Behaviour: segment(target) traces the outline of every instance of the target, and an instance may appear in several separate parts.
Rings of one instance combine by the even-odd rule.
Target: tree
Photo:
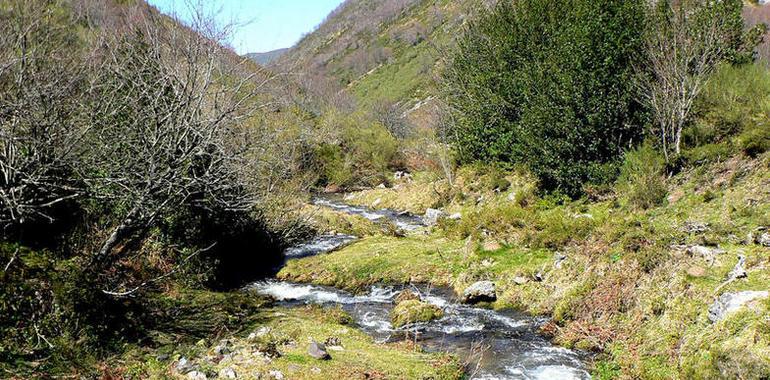
[[[764,33],[761,26],[745,33],[742,17],[743,0],[674,1],[662,0],[649,5],[648,16],[648,29],[644,39],[643,60],[638,67],[638,85],[641,90],[643,100],[651,111],[653,119],[651,133],[657,136],[667,161],[671,155],[678,155],[681,149],[682,131],[690,119],[694,103],[712,72],[720,61],[742,62],[752,59],[752,51],[760,41],[759,37]]]
[[[87,75],[80,60],[83,48],[76,35],[75,20],[57,10],[55,5],[39,2],[13,1],[11,7],[0,7],[0,228],[16,227],[38,221],[49,222],[53,220],[52,209],[59,204],[82,194],[82,187],[70,176],[73,165],[78,159],[80,142],[85,132],[81,117],[84,106],[82,100],[87,90]]]
[[[461,161],[490,161],[527,165],[539,179],[543,188],[578,196],[584,183],[605,181],[615,173],[614,167],[623,150],[640,138],[644,110],[634,97],[632,62],[640,47],[643,27],[643,8],[638,0],[571,0],[565,1],[523,0],[519,1],[502,1],[470,24],[450,57],[444,75],[446,87],[445,98],[455,122],[450,132]]]
[[[255,159],[251,137],[239,124],[259,108],[255,94],[264,82],[241,66],[242,59],[231,55],[218,44],[220,37],[210,23],[193,25],[193,31],[165,22],[158,15],[148,14],[145,19],[136,21],[128,30],[105,39],[99,51],[102,59],[97,61],[93,69],[96,74],[92,95],[92,127],[87,137],[88,150],[77,172],[88,185],[89,195],[98,202],[110,205],[114,226],[94,254],[92,263],[104,267],[118,259],[112,253],[117,245],[145,233],[162,219],[187,205],[233,211],[248,211],[258,200],[241,182]]]

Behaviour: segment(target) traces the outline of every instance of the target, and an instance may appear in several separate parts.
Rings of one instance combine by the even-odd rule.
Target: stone
[[[448,216],[448,219],[451,220],[460,220],[462,218],[462,214],[458,212],[459,213],[454,213]]]
[[[486,240],[483,244],[482,248],[486,251],[495,251],[500,249],[501,247],[500,243],[495,240],[489,239],[491,240]]]
[[[324,193],[337,193],[341,191],[341,189],[338,185],[334,184],[329,184],[323,189]]]
[[[701,277],[705,276],[706,272],[706,269],[702,267],[698,266],[694,266],[689,268],[688,268],[686,272],[689,276],[694,277]]]
[[[407,289],[405,289],[398,293],[394,299],[395,303],[397,304],[407,300],[420,300],[420,296],[416,293],[411,290]]]
[[[342,346],[341,341],[338,337],[329,337],[324,341],[324,345],[328,348],[335,347],[340,347]]]
[[[313,367],[312,369],[311,367],[311,372],[315,374],[319,374],[321,373],[321,369],[317,367]]]
[[[715,323],[723,319],[730,314],[751,303],[754,301],[768,298],[769,294],[768,291],[743,291],[739,292],[723,293],[709,308],[709,313],[708,317],[711,322]]]
[[[766,232],[757,235],[754,242],[765,247],[770,247],[770,233]]]
[[[387,186],[383,183],[380,184],[376,187],[379,189],[385,189],[386,187]]]
[[[497,298],[495,284],[491,281],[486,280],[475,282],[464,290],[462,300],[465,303],[473,304],[480,302],[494,302]]]
[[[220,344],[214,347],[213,352],[214,350],[214,354],[219,355],[224,355],[230,353],[231,351],[229,347],[229,341],[224,341],[220,342]]]
[[[512,202],[516,201],[517,196],[517,192],[515,191],[512,192],[508,194],[507,200]]]
[[[703,233],[709,230],[708,223],[692,221],[687,221],[682,228],[683,231],[692,234],[698,234]]]
[[[527,277],[521,276],[516,276],[512,279],[515,284],[519,285],[523,285],[529,282],[529,280]]]
[[[283,373],[277,370],[271,370],[267,373],[274,379],[277,380],[283,380],[284,378],[284,377]]]
[[[183,357],[181,357],[178,361],[175,367],[175,368],[178,373],[185,374],[193,370],[194,368],[192,364],[187,358]]]
[[[710,264],[712,264],[717,256],[725,253],[726,251],[722,249],[713,247],[708,247],[700,245],[694,245],[686,248],[685,252],[689,255],[695,257],[700,257],[706,260]]]
[[[425,213],[423,217],[423,221],[428,225],[435,225],[438,221],[440,219],[444,217],[445,213],[441,210],[430,208],[428,208]]]
[[[495,263],[495,261],[493,259],[489,258],[482,260],[481,265],[482,267],[487,268],[488,268],[494,265]]]
[[[293,373],[299,372],[300,371],[302,367],[296,364],[290,363],[287,367],[288,372]]]
[[[378,206],[382,201],[381,197],[374,200],[376,201],[374,201],[372,202],[371,207],[374,208]]]
[[[312,357],[319,360],[327,360],[331,359],[331,355],[327,351],[325,345],[314,341],[312,341],[308,349],[308,354]]]
[[[186,378],[192,380],[207,380],[207,377],[205,373],[198,371],[192,371],[188,373],[187,372]]]
[[[728,281],[732,281],[737,279],[744,278],[748,277],[748,273],[746,271],[744,267],[745,263],[745,258],[742,254],[738,256],[738,261],[735,266],[728,275]]]
[[[231,368],[227,367],[222,369],[218,372],[218,376],[219,378],[228,379],[236,379],[237,375],[235,371]]]
[[[562,263],[567,259],[567,256],[562,253],[558,252],[554,255],[554,268],[559,269],[562,267]]]
[[[271,332],[270,328],[266,326],[263,326],[258,329],[250,334],[247,338],[250,341],[254,341],[265,336]]]

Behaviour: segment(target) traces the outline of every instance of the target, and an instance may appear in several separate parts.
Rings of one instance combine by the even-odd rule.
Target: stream
[[[451,290],[426,286],[372,286],[366,294],[355,295],[335,288],[287,282],[271,279],[256,282],[246,287],[259,293],[273,297],[280,305],[290,307],[312,303],[331,307],[340,306],[353,317],[359,328],[379,342],[390,342],[407,339],[416,339],[426,350],[454,353],[462,360],[472,363],[469,368],[471,379],[485,380],[500,379],[591,379],[585,367],[587,354],[555,346],[537,332],[546,319],[511,311],[497,311],[461,304]],[[434,321],[409,325],[396,329],[391,326],[389,314],[394,305],[394,299],[398,293],[407,288],[419,294],[422,299],[443,309],[444,317]],[[347,205],[336,197],[314,198],[314,204],[374,220],[388,220],[404,231],[415,231],[425,226],[420,217],[390,210],[375,210]],[[287,260],[331,252],[357,239],[353,235],[319,235],[308,242],[287,249],[285,255]]]

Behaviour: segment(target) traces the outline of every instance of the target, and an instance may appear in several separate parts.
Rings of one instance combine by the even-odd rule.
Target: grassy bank
[[[514,308],[536,314],[553,316],[545,331],[562,345],[600,352],[593,371],[597,378],[761,378],[770,372],[770,300],[759,300],[713,324],[708,318],[709,306],[722,294],[747,290],[767,291],[770,283],[770,249],[755,240],[770,223],[770,155],[753,158],[739,155],[686,169],[665,181],[658,199],[641,208],[637,197],[651,193],[650,186],[639,189],[622,182],[593,196],[576,201],[535,195],[533,182],[526,176],[489,170],[462,169],[453,187],[424,175],[391,189],[376,189],[357,193],[349,200],[353,203],[419,211],[440,205],[447,213],[461,212],[460,220],[444,220],[428,232],[401,237],[371,235],[337,252],[290,262],[279,274],[282,279],[331,285],[354,290],[379,282],[403,283],[420,282],[451,286],[459,292],[475,280],[492,279],[499,289],[495,308]],[[745,258],[746,277],[727,281],[740,256]],[[686,248],[695,246],[722,250],[705,256]]]

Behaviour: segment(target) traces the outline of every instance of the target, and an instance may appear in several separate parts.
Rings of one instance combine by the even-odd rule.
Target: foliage
[[[323,185],[330,184],[345,187],[356,185],[366,185],[373,186],[387,181],[387,171],[398,164],[399,153],[398,148],[398,143],[385,126],[377,122],[371,122],[357,114],[347,115],[333,112],[323,116],[319,123],[321,130],[329,130],[334,139],[324,141],[320,141],[315,151],[315,159],[320,169],[319,183]]]
[[[664,176],[665,160],[650,144],[644,144],[633,150],[626,153],[621,168],[621,173],[618,181],[617,190],[620,196],[626,199],[632,206],[647,209],[661,205],[665,200],[667,193],[667,187]]]
[[[643,26],[643,10],[637,1],[551,1],[529,0],[514,2],[504,1],[471,23],[452,56],[444,76],[447,88],[447,99],[457,122],[452,132],[461,161],[496,161],[527,164],[539,179],[543,188],[577,196],[586,182],[605,182],[615,174],[612,167],[624,148],[638,139],[643,111],[634,98],[632,64],[634,55],[641,46],[640,34]]]

